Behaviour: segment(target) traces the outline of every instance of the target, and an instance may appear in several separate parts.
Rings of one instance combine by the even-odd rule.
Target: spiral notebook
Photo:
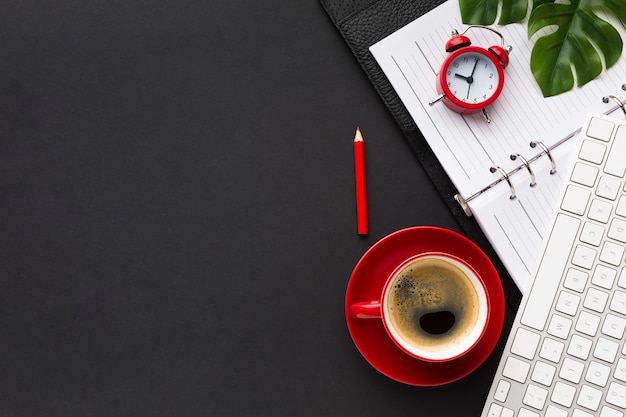
[[[585,86],[554,97],[543,97],[530,71],[530,56],[532,44],[527,38],[526,25],[518,24],[497,27],[507,45],[511,45],[510,62],[505,71],[505,86],[498,100],[488,108],[491,123],[487,123],[481,114],[461,115],[453,112],[441,103],[430,106],[429,102],[436,98],[435,78],[446,55],[444,46],[454,28],[460,32],[468,26],[462,24],[457,0],[449,0],[373,45],[370,50],[457,190],[455,198],[466,214],[475,218],[518,287],[523,292],[533,270],[563,178],[562,173],[566,172],[573,138],[581,128],[581,122],[589,112],[610,113],[619,109],[626,97],[622,87],[626,79],[626,56]],[[501,41],[490,32],[475,30],[467,34],[475,45],[487,47]],[[623,31],[621,23],[612,20],[613,25]]]

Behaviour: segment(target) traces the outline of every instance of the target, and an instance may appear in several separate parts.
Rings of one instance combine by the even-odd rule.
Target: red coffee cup
[[[482,338],[486,330],[490,314],[490,299],[484,283],[479,274],[466,262],[456,256],[439,252],[428,252],[413,256],[403,261],[387,276],[378,299],[358,301],[350,305],[349,311],[352,318],[359,319],[381,319],[389,337],[401,350],[415,358],[429,362],[442,362],[454,360],[469,352]]]

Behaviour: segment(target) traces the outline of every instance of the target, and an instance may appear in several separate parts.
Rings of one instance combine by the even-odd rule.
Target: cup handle
[[[376,301],[360,302],[350,305],[350,317],[357,319],[365,319],[380,318],[382,317],[381,310],[381,304],[379,300],[374,300]]]

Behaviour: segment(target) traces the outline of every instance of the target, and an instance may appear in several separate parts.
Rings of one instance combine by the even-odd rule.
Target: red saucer
[[[399,382],[417,386],[432,386],[445,384],[458,380],[471,373],[483,363],[497,344],[503,326],[505,309],[503,290],[496,270],[486,254],[473,242],[461,235],[448,229],[428,226],[418,226],[397,231],[378,241],[364,254],[353,271],[346,291],[345,312],[348,329],[357,348],[368,362],[381,373]],[[457,359],[441,363],[434,363],[418,360],[406,354],[389,338],[380,319],[353,319],[349,313],[349,306],[354,303],[378,299],[386,278],[398,264],[408,257],[425,252],[435,252],[449,253],[463,259],[475,269],[484,281],[491,301],[491,313],[485,334],[475,347],[468,353]]]

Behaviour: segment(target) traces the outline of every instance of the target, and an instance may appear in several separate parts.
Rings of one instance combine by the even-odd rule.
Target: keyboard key
[[[548,238],[547,248],[545,252],[549,256],[541,258],[536,276],[526,302],[533,308],[525,308],[521,317],[521,322],[526,325],[537,330],[543,330],[559,285],[561,276],[566,266],[571,247],[575,240],[581,221],[576,218],[567,215],[559,214]]]
[[[511,352],[527,359],[531,360],[534,358],[540,339],[540,335],[523,328],[519,328],[517,332],[513,343],[511,348]]]
[[[547,360],[557,363],[559,362],[564,348],[564,344],[560,342],[550,338],[545,338],[539,353],[539,356]]]
[[[606,289],[612,289],[613,285],[618,272],[614,269],[601,264],[597,265],[592,278],[592,282],[593,284]]]
[[[620,190],[620,181],[614,178],[606,176],[601,176],[598,185],[596,189],[596,195],[606,198],[610,200],[615,200]]]
[[[609,308],[613,311],[626,315],[626,293],[622,291],[616,290],[613,295]]]
[[[590,187],[593,187],[599,172],[599,170],[597,167],[583,163],[579,162],[575,164],[575,165],[571,175],[571,180],[576,183]]]
[[[605,362],[612,363],[614,362],[619,349],[619,344],[613,341],[609,340],[605,338],[599,338],[595,348],[593,356],[598,359],[604,360]]]
[[[503,408],[501,405],[494,403],[492,403],[487,414],[487,417],[501,417],[501,413]]]
[[[586,135],[593,138],[601,140],[605,142],[609,141],[615,125],[614,123],[608,120],[596,117],[592,117],[589,123],[586,131]]]
[[[602,391],[591,387],[587,385],[582,385],[579,396],[576,404],[593,411],[597,411],[600,402],[602,397]]]
[[[559,377],[563,379],[576,384],[580,382],[584,368],[584,364],[580,362],[574,360],[570,358],[565,358],[562,365],[559,373]]]
[[[542,361],[537,361],[534,368],[531,378],[533,381],[546,386],[550,386],[552,384],[554,376],[557,368]]]
[[[580,245],[576,245],[572,259],[572,264],[588,270],[591,269],[595,260],[597,252],[595,249],[586,246]]]
[[[495,399],[502,402],[506,401],[511,385],[512,384],[507,381],[503,380],[500,380],[496,389],[494,396]]]
[[[615,382],[612,382],[609,386],[609,388],[606,399],[607,402],[622,408],[626,408],[626,386]]]
[[[601,331],[604,334],[612,337],[616,339],[621,340],[624,334],[626,326],[626,321],[624,318],[616,316],[612,314],[607,314]]]
[[[572,325],[572,320],[566,318],[560,315],[554,314],[549,324],[547,332],[551,335],[559,338],[564,340],[568,338],[570,329]]]
[[[592,414],[588,413],[579,409],[574,409],[573,414],[572,412],[572,417],[596,417]]]
[[[542,410],[545,404],[548,395],[548,391],[545,389],[529,383],[525,395],[522,401],[525,405],[534,408],[538,410]]]
[[[600,415],[597,417],[624,417],[624,415],[622,412],[606,406],[603,406],[601,410]]]
[[[611,148],[609,156],[604,166],[604,172],[619,177],[623,177],[626,170],[626,158],[623,156],[626,155],[626,128],[623,126],[619,126]]]
[[[555,383],[551,398],[552,401],[565,407],[570,407],[573,403],[576,391],[576,388],[559,381]]]
[[[605,387],[609,377],[611,373],[611,368],[607,366],[595,361],[591,361],[588,368],[585,378],[586,381],[594,384],[601,387]]]
[[[623,243],[626,243],[626,221],[618,218],[614,218],[611,223],[608,234],[610,238],[617,240]]]
[[[568,346],[567,353],[571,355],[580,359],[585,360],[588,358],[592,345],[592,341],[576,334],[573,335],[569,345]]]
[[[579,154],[579,158],[583,160],[597,164],[601,164],[604,158],[607,148],[606,146],[597,142],[589,140],[583,140]]]
[[[598,247],[600,244],[604,235],[605,228],[600,225],[590,222],[585,222],[581,234],[580,239],[581,241],[592,245]]]
[[[581,245],[577,245],[575,249],[574,254],[572,260],[572,264],[588,270],[592,268],[597,252],[593,249],[586,246]]]
[[[608,295],[607,293],[594,288],[590,288],[585,298],[583,305],[587,308],[594,311],[601,313],[604,311],[608,299]]]
[[[530,368],[530,364],[514,357],[509,357],[506,361],[503,371],[504,376],[513,380],[521,383],[525,383],[527,378],[528,373]]]
[[[577,313],[580,302],[580,297],[565,291],[564,291],[559,294],[559,296],[556,307],[555,307],[557,311],[573,316]]]
[[[521,417],[539,417],[541,416],[537,413],[524,408],[520,408],[518,416]]]
[[[577,215],[582,215],[584,214],[589,200],[592,192],[588,189],[573,185],[569,185],[561,202],[561,209]]]
[[[601,260],[615,266],[619,266],[621,263],[624,256],[624,246],[616,244],[610,241],[606,241],[603,246],[600,256],[600,260]]]
[[[591,203],[588,215],[589,219],[595,220],[602,223],[607,223],[610,217],[613,207],[612,203],[599,199],[593,199]]]
[[[585,311],[581,311],[579,316],[575,329],[580,332],[581,332],[590,336],[595,336],[601,319],[597,316],[589,313]]]
[[[588,273],[582,271],[574,268],[569,268],[567,272],[564,284],[565,287],[574,291],[581,292],[584,290],[588,279]],[[625,286],[626,284],[626,273],[625,276]]]
[[[549,405],[546,410],[545,417],[567,417],[569,413],[565,410],[556,407],[552,405]]]
[[[513,410],[506,407],[503,407],[500,417],[514,417],[514,412]]]

